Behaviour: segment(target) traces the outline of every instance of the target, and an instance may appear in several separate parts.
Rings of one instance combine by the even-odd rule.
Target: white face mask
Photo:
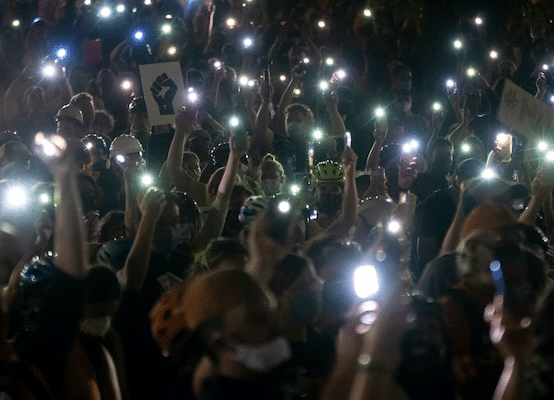
[[[280,336],[265,344],[260,346],[249,346],[236,343],[232,345],[236,348],[236,352],[233,358],[240,363],[253,372],[268,373],[276,367],[289,360],[292,355],[289,343],[284,337]]]
[[[106,316],[104,317],[94,318],[90,318],[86,319],[81,322],[80,327],[81,332],[91,336],[100,337],[104,337],[107,333],[111,326],[111,322],[112,318],[111,316]]]

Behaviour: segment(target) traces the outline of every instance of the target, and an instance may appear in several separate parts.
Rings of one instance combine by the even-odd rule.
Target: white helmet
[[[110,146],[110,156],[111,158],[115,157],[119,155],[126,155],[135,153],[139,153],[142,157],[143,148],[140,142],[132,135],[128,134],[124,134],[115,138],[112,142]]]

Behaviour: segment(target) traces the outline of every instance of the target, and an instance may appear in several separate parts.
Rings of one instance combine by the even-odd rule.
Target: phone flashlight
[[[477,72],[474,68],[470,67],[471,68],[468,68],[466,72],[468,77],[474,77],[477,73]]]
[[[109,18],[111,16],[112,12],[111,8],[110,8],[106,6],[100,9],[99,12],[100,17],[104,18],[105,19]]]
[[[504,294],[505,290],[505,284],[501,267],[501,264],[499,260],[494,260],[490,263],[489,268],[491,272],[495,286],[497,294]]]
[[[152,0],[144,0],[144,5],[148,6],[152,5]]]
[[[313,169],[314,165],[314,157],[315,153],[314,146],[311,142],[308,147],[308,165],[311,171]]]
[[[377,293],[379,290],[378,278],[376,268],[372,265],[363,265],[356,268],[354,272],[354,286],[355,292],[358,297],[362,299],[367,298]]]
[[[457,39],[453,42],[453,44],[454,48],[458,50],[462,48],[463,46],[463,42],[461,40]]]
[[[28,194],[26,189],[22,186],[13,186],[8,188],[5,195],[5,204],[10,208],[16,208],[20,209],[26,206],[28,202]]]
[[[295,90],[294,88],[293,94],[296,96],[300,96],[302,92],[301,91],[300,89],[296,88]]]
[[[435,102],[432,107],[434,112],[437,112],[442,111],[443,108],[441,103],[437,102]]]
[[[177,48],[174,46],[169,46],[167,50],[167,54],[170,56],[174,56],[177,52]]]
[[[351,133],[348,131],[345,132],[345,137],[346,141],[345,144],[347,147],[351,147],[352,142]]]
[[[153,183],[153,179],[151,175],[147,174],[145,174],[141,176],[141,184],[146,187],[150,187]]]
[[[125,6],[123,4],[119,4],[118,6],[117,4],[116,11],[119,13],[123,13],[125,10]]]
[[[507,134],[503,133],[498,133],[496,137],[496,142],[497,140],[498,145],[503,145],[507,143],[508,143],[509,139]]]
[[[39,197],[39,202],[42,204],[47,204],[51,203],[51,199],[49,195],[46,193],[41,193]]]
[[[55,52],[56,57],[60,60],[64,60],[68,55],[68,51],[67,48],[63,47],[59,47]]]
[[[141,42],[144,41],[145,37],[145,34],[143,30],[135,30],[132,35],[133,39],[137,42]]]
[[[226,24],[229,29],[234,29],[236,27],[237,23],[235,19],[233,18],[229,18],[226,20]]]
[[[325,81],[321,81],[319,84],[319,86],[320,90],[324,92],[328,90],[329,88],[329,83]]]
[[[488,180],[492,179],[496,177],[496,173],[492,169],[488,168],[486,168],[482,171],[481,176],[483,179]]]
[[[117,162],[121,164],[125,163],[126,159],[127,158],[123,155],[120,154],[115,157],[115,158]]]
[[[301,190],[300,186],[296,184],[294,184],[290,186],[290,191],[292,195],[298,195]]]
[[[446,82],[446,86],[448,89],[452,89],[456,87],[457,86],[456,82],[452,79],[448,79]]]
[[[476,17],[475,20],[474,19],[476,25],[482,25],[483,23],[483,19],[479,17]]]
[[[240,121],[238,117],[234,116],[232,116],[229,121],[229,125],[234,128],[238,127],[240,125]]]
[[[291,208],[291,204],[287,201],[282,201],[278,204],[278,208],[279,212],[284,213],[284,214],[290,212]]]
[[[302,58],[304,59],[302,60],[304,64],[308,64],[310,63],[310,59],[308,57],[304,57],[306,58]]]
[[[47,78],[53,78],[56,74],[56,70],[54,66],[50,64],[43,67],[42,72],[43,76]]]
[[[12,20],[12,24],[11,22],[12,27],[17,28],[19,27],[21,23],[20,22],[20,21],[16,19],[17,20]]]
[[[550,102],[553,103],[554,103],[554,96],[553,94],[550,98]]]
[[[547,64],[543,64],[542,67],[543,70],[548,70],[549,69],[549,65]]]
[[[554,162],[554,151],[550,151],[548,152],[547,152],[545,157],[546,161],[550,162]]]
[[[90,0],[85,0],[84,3],[84,5],[89,6],[91,5],[92,1]]]
[[[469,153],[471,150],[471,146],[469,144],[465,143],[461,145],[461,149],[462,153]]]
[[[219,69],[222,67],[222,63],[219,61],[215,61],[213,64],[214,68]]]
[[[543,152],[548,150],[548,144],[546,142],[542,141],[540,143],[539,141],[537,148],[538,146],[538,150],[543,151]]]
[[[346,76],[346,72],[342,69],[338,69],[340,70],[336,71],[337,77],[340,79],[344,79]]]
[[[363,13],[364,17],[369,18],[372,16],[372,11],[369,9],[367,8],[363,10]]]
[[[244,48],[246,49],[250,48],[253,44],[254,43],[252,38],[248,37],[247,37],[243,39],[242,43]]]
[[[391,220],[387,225],[387,231],[392,234],[396,236],[399,232],[400,233],[402,226],[400,222],[396,220]]]
[[[414,139],[407,143],[403,144],[402,149],[403,152],[407,154],[413,153],[417,152],[417,151],[419,147],[419,142]]]
[[[375,115],[377,118],[378,119],[383,119],[386,115],[386,114],[385,110],[381,107],[377,107],[375,111]]]
[[[165,18],[167,19],[171,19],[174,17],[170,14],[166,14]]]
[[[163,34],[168,34],[170,33],[172,29],[170,24],[164,24],[161,29]]]
[[[490,58],[493,59],[497,59],[498,57],[498,52],[494,50],[491,50],[489,54]]]
[[[246,76],[243,75],[239,77],[239,84],[242,86],[247,86],[249,81],[249,78]]]
[[[197,103],[199,99],[199,94],[194,91],[187,93],[187,100],[191,103]]]
[[[279,79],[280,79],[281,82],[285,82],[287,79],[288,78],[284,75],[280,75]]]
[[[326,27],[326,22],[324,20],[320,20],[318,23],[318,27],[322,29]]]
[[[319,141],[320,140],[323,138],[323,132],[319,129],[315,129],[313,133],[313,137],[314,139]]]
[[[121,88],[126,91],[130,90],[132,88],[132,84],[130,80],[125,80],[121,82]]]
[[[326,65],[330,66],[334,65],[334,59],[330,57],[327,57],[325,61]]]
[[[48,137],[42,132],[38,132],[35,136],[34,141],[38,151],[40,151],[44,156],[49,157],[60,157],[66,149],[67,144],[65,140],[62,136],[58,135],[52,135]]]

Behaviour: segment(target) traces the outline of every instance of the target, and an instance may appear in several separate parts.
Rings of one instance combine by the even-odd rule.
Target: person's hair
[[[80,92],[82,93],[75,94],[70,100],[69,104],[75,105],[78,102],[83,99],[88,99],[92,102],[94,102],[93,97],[93,96],[86,92]]]
[[[207,184],[206,188],[208,196],[214,196],[214,198],[217,194],[218,188],[223,176],[225,169],[224,167],[221,167],[212,174]]]
[[[99,131],[99,128],[103,126],[107,126],[108,128],[106,133],[110,133],[114,128],[115,124],[115,120],[111,114],[107,111],[103,110],[95,110],[93,122],[91,127],[93,131],[104,133]]]
[[[228,238],[219,238],[211,241],[206,249],[206,263],[209,270],[217,268],[222,261],[228,257],[241,256],[248,256],[248,252],[244,246],[238,241]]]
[[[125,228],[124,218],[125,214],[123,211],[117,210],[111,210],[98,222],[97,231],[97,241],[100,243],[104,243],[113,240],[113,238],[108,236],[111,231],[115,228],[119,226]]]
[[[196,153],[188,151],[184,151],[183,153],[183,157],[182,159],[183,163],[186,162],[191,159],[195,159],[199,162],[199,158]]]
[[[436,149],[442,147],[448,147],[453,148],[453,145],[451,141],[443,137],[439,137],[434,139],[431,143],[429,147],[429,155],[432,155],[435,150]]]
[[[105,266],[96,266],[89,270],[85,279],[85,284],[87,292],[87,301],[91,303],[96,303],[106,301],[119,300],[121,293],[119,282],[114,272],[109,268]]]
[[[303,104],[298,103],[294,103],[287,106],[284,112],[285,117],[286,117],[292,113],[300,113],[304,115],[304,116],[308,116],[310,112],[311,114],[311,109],[307,106]]]
[[[271,167],[275,168],[280,175],[280,182],[285,182],[286,180],[286,174],[282,165],[272,154],[268,154],[264,156],[262,161],[259,165],[257,171],[258,175],[265,169],[263,168]]]

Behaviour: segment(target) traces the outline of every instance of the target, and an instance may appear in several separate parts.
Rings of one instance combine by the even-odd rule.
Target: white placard
[[[185,102],[185,91],[183,78],[179,62],[169,62],[165,63],[139,65],[142,87],[144,96],[150,125],[153,126],[171,124],[174,122],[175,115]]]

